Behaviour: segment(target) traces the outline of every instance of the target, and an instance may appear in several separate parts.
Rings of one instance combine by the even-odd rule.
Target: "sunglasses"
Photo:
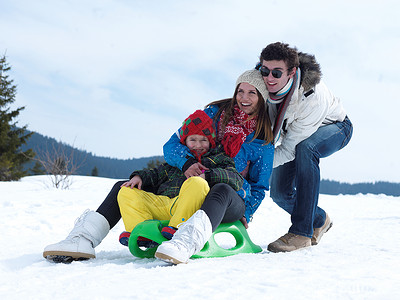
[[[265,77],[269,76],[270,73],[272,73],[272,76],[275,78],[281,78],[281,77],[283,73],[282,71],[274,69],[275,70],[271,70],[264,66],[261,66],[260,71],[262,76]]]

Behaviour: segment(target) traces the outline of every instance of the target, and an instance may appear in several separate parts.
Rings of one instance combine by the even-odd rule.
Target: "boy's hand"
[[[126,182],[121,185],[121,187],[125,186],[126,187],[130,187],[131,189],[135,187],[137,184],[137,188],[140,190],[141,190],[142,184],[142,180],[139,175],[135,175],[133,178]]]
[[[186,177],[187,178],[194,176],[199,176],[205,172],[203,171],[210,170],[202,164],[198,162],[193,164],[184,172],[184,174]]]

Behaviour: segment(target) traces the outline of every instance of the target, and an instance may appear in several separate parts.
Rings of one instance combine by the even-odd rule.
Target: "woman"
[[[236,83],[236,88],[233,98],[213,102],[208,105],[205,111],[214,120],[217,131],[217,141],[223,145],[226,153],[234,158],[236,167],[246,179],[242,189],[236,193],[232,188],[222,183],[212,187],[200,209],[187,221],[181,225],[171,240],[161,244],[157,250],[156,257],[163,260],[174,263],[187,263],[191,256],[201,250],[204,245],[220,223],[232,222],[240,219],[246,228],[265,195],[265,191],[269,189],[269,179],[272,169],[274,147],[271,143],[273,137],[269,118],[265,103],[268,94],[262,76],[258,70],[249,70],[240,75]],[[164,146],[164,157],[169,164],[182,169],[187,177],[196,176],[205,170],[204,166],[197,162],[179,142],[179,135],[173,135]]]

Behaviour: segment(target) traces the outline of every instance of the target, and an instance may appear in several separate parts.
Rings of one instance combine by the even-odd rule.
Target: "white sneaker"
[[[155,257],[164,261],[169,262],[174,264],[187,263],[190,257],[201,250],[212,234],[212,228],[211,223],[206,213],[202,210],[199,210],[180,226],[170,241],[163,242],[158,248],[155,254]]]

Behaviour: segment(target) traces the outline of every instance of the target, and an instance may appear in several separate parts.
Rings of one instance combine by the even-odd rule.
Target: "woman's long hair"
[[[251,141],[257,138],[265,141],[265,145],[273,141],[273,136],[271,122],[268,114],[267,107],[264,100],[262,96],[256,88],[258,97],[258,101],[255,115],[259,116],[257,117],[257,123],[254,136]],[[230,98],[219,100],[214,101],[205,106],[207,107],[213,105],[215,105],[219,107],[218,113],[214,116],[214,120],[218,120],[223,110],[225,110],[224,120],[220,120],[222,129],[223,131],[234,113],[234,107],[237,103],[236,97],[240,83],[236,88],[234,94],[233,98]]]

